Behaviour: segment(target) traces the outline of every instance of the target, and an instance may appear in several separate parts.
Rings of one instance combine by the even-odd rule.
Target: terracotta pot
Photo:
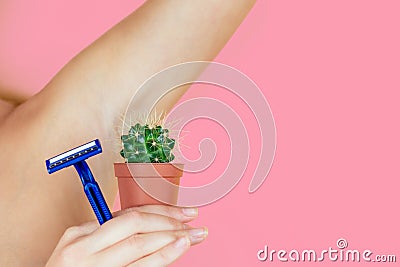
[[[114,163],[115,176],[117,177],[120,197],[121,207],[122,209],[149,204],[165,204],[155,199],[142,190],[133,178],[133,177],[141,183],[150,186],[157,196],[161,196],[162,199],[166,199],[168,203],[177,204],[178,194],[178,188],[171,188],[163,186],[164,184],[160,183],[161,179],[165,179],[174,184],[179,186],[180,178],[183,173],[183,164],[159,163]]]

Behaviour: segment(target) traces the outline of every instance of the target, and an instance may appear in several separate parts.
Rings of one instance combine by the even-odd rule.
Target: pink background
[[[310,249],[321,250],[336,246],[336,240],[342,237],[347,239],[350,249],[369,249],[378,254],[396,254],[399,262],[400,253],[398,204],[400,200],[399,163],[400,140],[399,113],[400,72],[399,1],[351,1],[347,0],[325,1],[316,0],[290,1],[260,1],[216,60],[239,69],[255,81],[263,91],[271,106],[277,127],[277,150],[274,165],[265,183],[256,193],[250,195],[247,191],[258,155],[257,146],[259,142],[255,121],[245,121],[252,136],[253,160],[238,186],[224,198],[201,209],[196,225],[208,225],[210,238],[202,244],[191,249],[175,266],[235,266],[280,265],[278,261],[260,263],[255,254],[266,245],[273,249]],[[48,1],[29,1],[15,0],[0,4],[0,68],[1,86],[20,89],[26,94],[32,94],[40,90],[59,69],[75,54],[136,7],[131,1]],[[185,185],[205,183],[224,168],[229,147],[225,145],[226,135],[220,127],[209,122],[200,122],[188,126],[193,136],[188,144],[196,149],[196,141],[207,136],[214,138],[221,152],[213,169],[199,176],[184,175]],[[240,114],[244,116],[250,112],[230,95],[224,96],[223,92],[211,86],[197,85],[185,97],[207,95],[224,99]],[[325,261],[319,265],[350,266],[355,264]],[[289,263],[285,265],[301,266],[305,263]],[[188,156],[196,157],[196,151],[189,152]],[[201,131],[203,125],[207,125],[208,132]]]

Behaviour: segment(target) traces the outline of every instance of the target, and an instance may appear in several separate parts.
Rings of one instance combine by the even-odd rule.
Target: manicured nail
[[[208,229],[206,227],[202,228],[198,228],[187,231],[189,232],[189,240],[190,238],[191,245],[199,243],[205,239],[207,237],[208,233]]]
[[[182,211],[185,216],[190,217],[197,217],[198,215],[198,209],[196,208],[183,208]]]
[[[187,237],[181,237],[183,238],[179,238],[174,244],[174,247],[178,248],[182,248],[187,247],[189,241]]]

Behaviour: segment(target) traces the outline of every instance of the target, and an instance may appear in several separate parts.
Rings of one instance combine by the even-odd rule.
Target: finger
[[[135,234],[159,231],[182,230],[188,228],[186,225],[179,221],[169,217],[157,214],[147,213],[143,213],[135,211],[130,211],[130,212],[114,218],[112,220],[108,221],[90,235],[83,238],[81,242],[90,247],[91,252],[96,252],[104,249]]]
[[[129,267],[134,267],[155,266],[166,266],[172,263],[185,253],[189,249],[190,245],[189,239],[186,237],[181,237],[176,241],[164,247],[156,252],[126,266]]]
[[[92,233],[100,227],[97,221],[92,221],[83,224],[79,226],[74,226],[70,227],[65,231],[58,244],[57,245],[56,249],[59,247],[64,247],[78,238],[88,235]]]
[[[204,240],[207,235],[207,228],[199,228],[197,229],[178,231],[169,231],[155,232],[144,234],[133,235],[122,241],[96,254],[96,266],[124,266],[139,259],[155,252],[161,249],[167,245],[175,241],[181,237],[185,237],[189,239],[191,244],[196,244]]]
[[[194,207],[192,208],[186,207],[188,208],[183,208],[165,205],[142,205],[144,206],[135,207],[119,211],[114,213],[114,217],[116,217],[131,211],[136,211],[141,212],[152,213],[166,216],[171,217],[182,222],[189,222],[196,218],[198,215],[198,209]]]

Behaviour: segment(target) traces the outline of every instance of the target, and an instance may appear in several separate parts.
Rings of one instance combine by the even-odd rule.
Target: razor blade
[[[46,164],[49,175],[50,174],[59,170],[70,166],[80,161],[85,160],[88,158],[98,154],[102,152],[102,149],[99,140],[95,140],[68,151],[58,155],[50,159],[46,160]]]
[[[48,173],[50,174],[62,169],[73,165],[78,173],[80,177],[85,193],[100,224],[102,224],[112,218],[112,215],[103,196],[99,186],[95,180],[93,175],[89,167],[85,161],[87,159],[102,152],[102,148],[98,139],[90,142],[46,160],[46,165]]]

